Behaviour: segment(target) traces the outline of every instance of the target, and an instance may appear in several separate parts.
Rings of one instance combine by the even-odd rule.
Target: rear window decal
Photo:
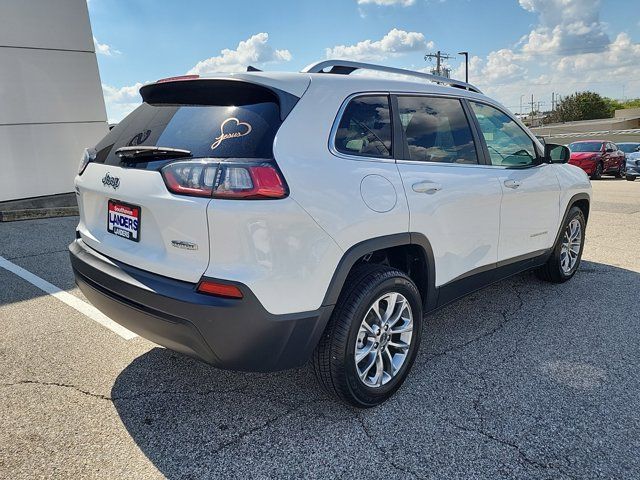
[[[239,121],[236,117],[229,117],[221,124],[220,131],[220,135],[216,137],[214,142],[211,146],[211,149],[214,150],[221,145],[224,140],[242,137],[250,134],[252,130],[252,126],[248,123]],[[231,122],[236,122],[227,127],[227,131],[225,131],[225,126]]]

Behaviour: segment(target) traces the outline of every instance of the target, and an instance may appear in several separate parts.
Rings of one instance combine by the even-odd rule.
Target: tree
[[[640,98],[634,98],[636,99],[631,99],[620,101],[616,100],[612,100],[612,103],[613,101],[616,108],[617,109],[623,109],[640,108]]]
[[[550,117],[550,120],[554,122],[562,122],[610,118],[614,116],[615,107],[611,101],[594,92],[587,91],[585,92],[577,92],[561,100],[556,109]]]

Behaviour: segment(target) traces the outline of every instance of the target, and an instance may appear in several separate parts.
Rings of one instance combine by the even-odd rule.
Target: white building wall
[[[86,2],[85,0],[0,0],[0,94],[0,201],[71,192],[81,153],[85,147],[95,145],[107,132],[106,114]]]

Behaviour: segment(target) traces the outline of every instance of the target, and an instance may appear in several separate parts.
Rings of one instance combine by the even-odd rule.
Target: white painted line
[[[0,256],[0,266],[25,280],[64,303],[127,340],[137,337],[137,335],[113,321],[94,307],[87,303],[37,276],[30,272]]]

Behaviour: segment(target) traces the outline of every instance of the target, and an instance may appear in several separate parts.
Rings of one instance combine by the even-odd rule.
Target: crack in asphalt
[[[86,396],[98,399],[112,402],[136,400],[136,399],[154,396],[171,395],[179,396],[183,395],[206,396],[213,394],[249,394],[246,387],[244,388],[222,390],[218,389],[212,389],[200,391],[184,391],[166,390],[142,392],[139,394],[124,396],[112,396],[95,393],[81,388],[76,385],[58,382],[52,382],[32,380],[21,380],[16,382],[6,383],[1,383],[0,387],[9,387],[21,385],[35,385],[66,388],[71,389]],[[253,396],[268,400],[279,405],[288,407],[291,406],[277,399],[265,396],[255,392],[250,392]]]
[[[248,437],[254,434],[265,430],[277,422],[293,414],[307,406],[318,401],[311,401],[313,402],[308,402],[292,407],[270,419],[268,419],[262,424],[251,428],[243,432],[233,439],[226,442],[222,443],[216,448],[210,451],[213,454],[217,454],[229,447],[240,443]]]
[[[32,380],[20,380],[20,381],[8,383],[4,383],[0,384],[1,387],[9,387],[21,385],[30,385],[51,386],[72,389],[84,395],[103,400],[114,401],[114,398],[104,395],[91,392],[87,390],[82,389],[76,385],[54,382],[48,382]]]
[[[10,261],[20,259],[31,258],[46,255],[58,253],[66,252],[70,251],[66,247],[65,249],[50,251],[41,252],[33,254],[14,256],[9,257],[5,256],[5,260],[6,259]]]
[[[553,470],[570,478],[576,478],[567,472],[562,466],[538,461],[529,457],[523,447],[513,441],[509,441],[490,433],[486,427],[487,419],[482,406],[489,384],[485,374],[505,364],[517,354],[523,334],[516,336],[515,345],[511,352],[504,356],[497,365],[473,372],[466,367],[461,357],[457,356],[458,364],[465,374],[471,378],[479,378],[482,384],[481,388],[477,389],[477,394],[471,406],[479,423],[479,428],[473,428],[460,425],[451,419],[443,416],[432,410],[433,414],[442,421],[459,430],[479,435],[496,443],[512,448],[517,452],[518,456],[525,464],[538,469]],[[444,355],[464,349],[465,347],[495,334],[502,330],[506,325],[514,320],[525,304],[523,297],[514,284],[510,287],[518,300],[518,305],[511,311],[505,309],[499,312],[503,320],[493,329],[465,343],[446,350],[432,357]],[[533,319],[531,315],[524,325],[524,332],[528,331]],[[542,296],[543,307],[547,305],[546,297]]]
[[[520,294],[512,284],[511,287],[519,301],[519,304],[512,313],[507,310],[502,310],[499,312],[503,320],[496,326],[492,329],[472,339],[439,352],[434,353],[428,356],[427,361],[461,350],[484,339],[492,336],[499,332],[511,321],[509,317],[511,317],[520,311],[524,305],[524,302]]]
[[[372,444],[385,458],[389,459],[389,463],[397,470],[418,479],[423,478],[411,470],[402,466],[398,465],[388,453],[385,448],[379,445],[376,440],[374,435],[370,432],[362,416],[359,412],[356,412],[355,417],[358,421],[361,426],[363,431]]]
[[[501,445],[512,448],[517,453],[519,457],[525,464],[538,469],[553,470],[562,474],[570,478],[578,478],[571,475],[558,465],[554,465],[550,463],[544,463],[530,458],[521,446],[514,442],[503,439],[494,435],[483,429],[470,428],[457,424],[450,420],[445,418],[444,421],[456,429],[470,433],[474,433]]]

